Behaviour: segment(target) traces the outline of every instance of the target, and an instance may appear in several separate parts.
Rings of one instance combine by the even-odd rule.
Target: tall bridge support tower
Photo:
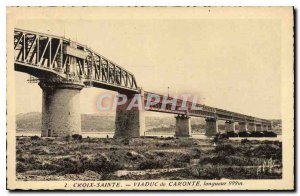
[[[236,123],[232,121],[226,121],[225,124],[225,131],[228,132],[233,132],[231,131],[236,132],[235,125]]]
[[[126,103],[124,104],[117,105],[116,109],[115,126],[115,133],[114,137],[117,138],[128,138],[144,136],[145,132],[145,119],[143,107],[138,108],[140,107],[136,106],[139,104],[143,104],[144,96],[143,92],[139,94],[128,94]],[[130,108],[130,102],[135,103],[135,107]],[[123,98],[119,96],[118,101],[121,102]],[[132,100],[138,98],[136,102],[132,102]]]
[[[206,120],[205,131],[205,135],[208,136],[213,136],[217,134],[218,132],[218,124],[217,119],[211,118],[207,118]]]
[[[190,117],[186,115],[178,115],[174,118],[176,118],[176,124],[175,137],[190,137],[192,136],[191,129],[191,124]]]
[[[79,83],[57,82],[50,82],[40,81],[39,84],[43,91],[42,100],[42,124],[41,137],[62,137],[75,134],[80,134],[81,130],[81,122],[80,99],[80,92],[85,85]]]
[[[249,131],[248,130],[248,123],[246,122],[239,122],[239,132]]]

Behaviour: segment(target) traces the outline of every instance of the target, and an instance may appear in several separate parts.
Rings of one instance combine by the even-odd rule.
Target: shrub
[[[110,144],[110,140],[109,139],[105,139],[104,142],[106,144]]]
[[[16,168],[16,172],[22,173],[26,171],[26,165],[24,163],[18,162],[17,161]]]
[[[30,156],[24,157],[25,159],[24,163],[26,163],[28,167],[28,169],[39,169],[41,165],[41,163],[38,159],[38,156],[32,155],[28,155]]]
[[[130,142],[129,139],[125,139],[121,141],[123,142],[122,143],[125,145],[129,145]]]
[[[227,134],[225,133],[222,134],[218,133],[213,137],[213,140],[211,140],[215,143],[224,143],[225,140],[226,142],[229,138]]]
[[[149,169],[154,169],[163,168],[164,164],[159,160],[146,160],[142,162],[141,162],[138,167],[138,169],[142,170]]]
[[[220,169],[217,167],[213,165],[207,164],[209,165],[203,166],[193,167],[189,169],[189,173],[193,176],[200,179],[220,179],[222,175]]]
[[[177,155],[170,163],[167,164],[170,165],[168,164],[172,165],[174,167],[186,167],[187,164],[190,164],[191,156],[190,154],[181,154]]]
[[[166,156],[165,155],[165,153],[163,152],[159,152],[158,151],[157,156],[162,157]]]
[[[207,165],[209,166],[204,167],[202,175],[204,179],[220,179],[222,175],[221,174],[220,169],[218,167]]]
[[[210,164],[214,165],[221,164],[229,164],[229,162],[227,158],[227,155],[224,153],[219,153],[215,156],[209,157],[205,157],[201,158],[200,163],[203,164]]]
[[[260,145],[251,150],[251,152],[254,156],[259,157],[265,158],[270,159],[268,158],[278,159],[282,160],[282,150],[281,146],[279,146],[272,144],[262,144],[264,145]]]
[[[250,136],[248,137],[264,137],[265,136],[263,132],[257,131],[253,131],[255,132],[250,132]]]
[[[65,174],[75,174],[84,172],[81,162],[77,159],[68,157],[64,157],[66,158],[59,159],[56,164],[60,167],[57,168],[57,172],[61,172]]]
[[[45,163],[40,166],[40,168],[46,170],[50,170],[58,172],[60,172],[63,174],[76,174],[83,173],[88,170],[103,174],[108,173],[110,173],[123,168],[123,165],[118,162],[114,162],[107,160],[104,156],[97,154],[94,158],[82,157],[69,157],[61,158],[57,160],[50,163]]]
[[[216,146],[215,151],[218,152],[224,152],[229,155],[234,154],[236,154],[234,153],[238,150],[236,149],[230,144],[220,144]]]
[[[183,140],[178,140],[180,141],[179,144],[180,147],[188,147],[193,146],[193,140],[187,139],[181,139]]]
[[[84,163],[83,166],[84,164],[85,169],[89,169],[89,170],[98,172],[103,173],[110,173],[112,172],[123,168],[123,165],[119,162],[115,162],[107,160],[108,159],[101,155],[96,155],[96,157],[91,159],[87,159]]]
[[[17,152],[16,159],[17,161],[24,162],[26,161],[24,157],[23,158],[22,154],[18,154]]]
[[[65,142],[66,141],[70,141],[70,135],[68,135],[64,137]]]
[[[97,154],[94,158],[90,158],[84,157],[79,161],[82,163],[82,168],[83,166],[84,170],[88,170],[95,171],[101,173],[110,173],[114,171],[119,170],[123,168],[123,165],[118,162],[113,161],[109,161],[107,158],[100,154]]]
[[[268,131],[264,131],[265,138],[266,137],[277,137],[277,134],[274,132]]]
[[[175,158],[174,161],[184,163],[189,163],[191,158],[192,157],[188,154],[179,154],[181,155],[177,155],[179,156]]]
[[[197,148],[193,148],[195,149],[192,149],[191,156],[192,154],[192,158],[197,159],[199,159],[201,155],[201,151]]]
[[[230,137],[228,133],[223,133],[219,135],[219,139],[229,139],[229,137]]]
[[[172,145],[168,143],[162,143],[161,145],[160,143],[160,147],[168,147]]]
[[[56,171],[60,171],[61,166],[56,164],[48,163],[43,163],[40,167],[40,169],[47,170]]]
[[[40,138],[41,137],[34,135],[36,136],[31,136],[30,139],[33,140],[39,140]]]
[[[233,166],[231,165],[242,166],[246,166],[251,165],[251,162],[249,158],[242,156],[229,156],[225,157],[225,158],[229,164],[229,165]]]
[[[82,140],[82,135],[78,134],[73,134],[72,137],[74,140]]]
[[[228,137],[238,137],[238,133],[233,132],[235,131],[230,131],[228,132],[227,133]]]
[[[239,137],[249,137],[250,135],[250,133],[245,131],[240,132],[238,133]]]

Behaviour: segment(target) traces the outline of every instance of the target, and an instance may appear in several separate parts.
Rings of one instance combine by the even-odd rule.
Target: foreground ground
[[[263,179],[282,178],[282,146],[280,141],[266,141],[250,140],[244,139],[240,141],[234,141],[225,139],[217,141],[212,139],[172,138],[136,138],[132,139],[78,138],[40,138],[36,136],[32,137],[17,137],[17,180],[104,180],[145,179],[168,179],[172,180],[187,179]]]

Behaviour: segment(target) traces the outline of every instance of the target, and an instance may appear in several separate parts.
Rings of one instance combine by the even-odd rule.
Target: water
[[[231,140],[236,140],[238,141],[244,139],[253,140],[266,141],[264,140],[273,141],[282,141],[282,135],[277,135],[277,137],[238,137],[228,138]],[[166,137],[174,137],[175,133],[169,132],[168,133],[162,132],[146,132],[145,136],[149,136]],[[192,138],[199,139],[205,139],[210,138],[204,135],[206,134],[202,133],[193,133],[192,136]]]
[[[111,138],[115,137],[114,136],[114,132],[83,132],[81,133],[82,137],[87,138],[85,137],[96,138],[108,138],[106,137]]]
[[[114,134],[114,132],[110,132],[109,131],[105,132],[83,132],[81,133],[84,138],[88,137],[95,138],[113,138]],[[282,141],[282,135],[277,135],[277,137],[238,137],[230,138],[230,140],[236,140],[238,141],[243,139],[254,140],[265,141],[263,140],[274,141]],[[146,131],[145,136],[164,137],[174,137],[175,132],[147,132]],[[38,131],[18,131],[17,134],[17,136],[25,136],[29,137],[34,136],[41,136],[41,133]],[[193,133],[192,138],[199,139],[206,139],[209,138],[202,133]]]
[[[277,135],[277,137],[244,137],[230,138],[230,140],[240,140],[244,139],[253,140],[266,141],[264,140],[273,141],[282,141],[282,135]]]

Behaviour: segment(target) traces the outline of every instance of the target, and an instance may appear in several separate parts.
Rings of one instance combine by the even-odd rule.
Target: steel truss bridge
[[[137,85],[136,79],[132,73],[100,54],[84,45],[59,36],[19,29],[14,29],[14,60],[15,70],[27,73],[41,80],[48,80],[83,83],[87,87],[89,86],[126,93],[139,93],[140,89]],[[186,111],[178,110],[183,100],[177,99],[175,109],[172,109],[172,104],[167,104],[165,109],[161,109],[162,101],[158,103],[147,108],[148,111],[152,111],[176,114],[181,114],[190,116],[208,118],[236,122],[244,122],[271,126],[271,121],[229,111],[200,104],[195,104],[202,109],[198,110],[192,110],[192,103],[188,102]],[[144,97],[145,103],[149,95],[159,96],[161,101],[164,96],[158,94],[144,91]],[[173,99],[169,97],[166,99]]]
[[[138,92],[137,84],[134,75],[122,67],[84,45],[72,41],[63,37],[55,36],[41,33],[18,29],[14,29],[15,70],[27,73],[41,79],[49,79],[50,75],[54,78],[58,79],[82,82],[91,86],[116,91],[120,90]]]

